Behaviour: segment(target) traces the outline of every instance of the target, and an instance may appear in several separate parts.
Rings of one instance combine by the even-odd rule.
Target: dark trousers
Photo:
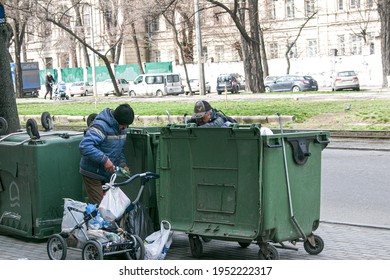
[[[89,203],[99,205],[102,199],[104,193],[102,187],[105,184],[102,181],[94,179],[91,178],[83,175],[82,177],[83,179],[84,184],[86,188],[87,196],[88,194]]]

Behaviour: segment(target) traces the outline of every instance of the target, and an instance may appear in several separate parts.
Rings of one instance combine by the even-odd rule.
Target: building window
[[[307,56],[309,57],[313,57],[317,56],[317,40],[313,39],[309,39],[308,41],[307,39]]]
[[[218,46],[215,46],[215,62],[223,62],[224,60],[224,46],[222,45]]]
[[[362,42],[361,37],[355,34],[352,34],[351,37],[351,55],[361,55],[362,53]]]
[[[338,0],[338,10],[343,10],[344,8],[344,0]]]
[[[367,8],[373,8],[374,2],[374,0],[367,0],[367,4],[366,2]]]
[[[294,16],[294,0],[286,0],[286,17],[289,18],[293,18]]]
[[[202,54],[203,60],[205,63],[208,59],[208,48],[204,46],[202,48]]]
[[[315,0],[306,0],[305,5],[306,3],[306,15],[307,17],[313,15],[313,14],[315,11]]]
[[[271,2],[266,2],[266,11],[267,19],[274,19],[276,18],[275,1],[269,1]]]
[[[157,51],[154,51],[154,62],[161,62],[161,52],[159,50],[155,50]]]
[[[360,8],[360,0],[350,0],[350,8],[352,9],[356,9]]]
[[[53,58],[51,57],[46,57],[45,60],[45,68],[48,69],[53,69]]]
[[[270,59],[274,59],[278,58],[278,44],[276,43],[270,43],[269,48],[269,57]]]
[[[374,43],[370,43],[369,45],[369,49],[370,55],[374,55],[375,53],[375,47]]]
[[[345,55],[345,39],[344,35],[339,35],[337,36],[338,46],[338,55]]]
[[[149,17],[148,20],[148,31],[149,33],[153,33],[159,31],[159,18],[157,17]]]

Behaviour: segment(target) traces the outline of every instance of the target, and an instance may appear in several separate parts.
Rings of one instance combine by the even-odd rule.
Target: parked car
[[[93,88],[93,84],[88,82],[81,81],[81,82],[73,82],[69,88],[69,94],[72,98],[74,95],[87,96],[88,94],[92,94],[94,93]]]
[[[266,83],[274,81],[278,78],[280,77],[278,76],[267,76],[264,80],[265,85]]]
[[[245,90],[245,80],[243,76],[239,74],[235,73],[230,73],[232,74],[222,74],[218,76],[217,81],[217,90],[218,94],[220,94],[225,91],[225,87],[228,92],[234,93],[238,93],[241,90]]]
[[[191,89],[193,93],[200,92],[200,88],[199,79],[190,79],[189,82]],[[189,87],[186,81],[187,80],[183,80],[184,87],[184,91],[186,94],[187,95],[190,91]],[[205,84],[205,89],[206,93],[210,93],[211,92],[211,88],[210,83],[206,81]]]
[[[305,91],[318,91],[318,84],[316,80],[310,76],[304,75],[284,75],[286,76],[281,76],[277,78],[277,79],[273,81],[269,81],[265,83],[265,92],[286,92],[290,91],[294,92]]]
[[[182,81],[179,74],[175,73],[153,73],[151,74],[141,74],[135,78],[133,82],[130,83],[129,88],[129,96],[154,96],[177,95],[185,93],[183,89]]]
[[[114,94],[115,91],[114,86],[111,79],[108,79],[104,81],[103,88],[103,92],[105,96],[108,96],[110,94]],[[118,88],[120,92],[120,95],[122,95],[126,92],[129,92],[129,83],[127,80],[123,79],[118,79],[116,80],[117,82]]]
[[[337,74],[333,77],[332,84],[332,91],[344,90],[348,89],[349,90],[354,90],[358,91],[360,90],[360,86],[358,77],[356,72],[354,71],[343,71],[336,73]]]

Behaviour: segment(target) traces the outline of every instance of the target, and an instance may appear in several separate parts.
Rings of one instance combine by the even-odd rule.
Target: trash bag
[[[134,208],[125,215],[127,215],[126,220],[126,229],[129,233],[137,235],[143,240],[154,231],[153,223],[148,211],[149,209],[145,207],[142,203],[138,202],[132,206],[134,206]]]
[[[159,231],[154,232],[150,235],[145,238],[144,247],[145,245],[145,260],[161,260],[165,259],[167,253],[170,247],[172,240],[173,233],[171,230],[171,226],[169,222],[162,219]],[[168,227],[166,229],[164,224]]]
[[[111,187],[108,185],[110,187],[105,193],[100,204],[98,209],[102,216],[105,221],[111,222],[118,218],[122,216],[128,206],[130,205],[131,201],[122,190],[118,187]]]

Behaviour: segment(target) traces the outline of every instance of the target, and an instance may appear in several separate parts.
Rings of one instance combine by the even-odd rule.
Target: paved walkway
[[[310,255],[304,250],[302,242],[295,245],[298,250],[290,250],[278,248],[281,260],[390,260],[390,229],[348,225],[323,222],[315,233],[323,239],[325,244],[324,250],[318,255]],[[26,240],[0,235],[0,260],[15,260],[19,259],[40,260],[48,260],[46,248],[46,240],[36,241]],[[203,244],[203,260],[254,260],[258,259],[258,246],[254,244],[244,249],[237,244],[239,243],[215,240]],[[175,232],[172,244],[167,256],[167,260],[194,260],[191,254],[187,235],[180,232]],[[68,250],[67,260],[81,260],[81,251],[72,250]],[[284,245],[293,246],[288,243]]]

